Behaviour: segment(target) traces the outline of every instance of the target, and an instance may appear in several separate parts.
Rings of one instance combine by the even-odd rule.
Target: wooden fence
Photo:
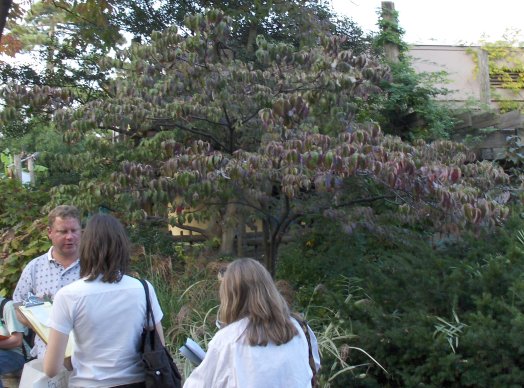
[[[7,175],[12,178],[18,179],[23,183],[28,183],[32,185],[36,182],[35,171],[35,161],[38,153],[34,153],[27,156],[22,155],[24,154],[17,154],[13,156],[13,163],[7,166]],[[26,166],[27,173],[24,172],[23,165],[25,162]]]

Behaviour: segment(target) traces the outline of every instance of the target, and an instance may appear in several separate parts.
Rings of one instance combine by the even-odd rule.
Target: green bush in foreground
[[[388,387],[520,387],[524,378],[523,354],[524,350],[523,312],[524,290],[524,247],[516,237],[516,231],[523,229],[524,222],[515,216],[506,227],[491,235],[467,236],[440,244],[438,249],[431,245],[429,236],[404,234],[399,231],[391,237],[368,233],[356,233],[350,238],[325,224],[304,238],[287,246],[282,255],[278,274],[280,278],[293,279],[299,291],[297,302],[309,311],[309,318],[322,315],[322,311],[333,309],[339,311],[336,325],[355,334],[350,345],[364,349],[386,369],[387,373],[361,352],[350,352],[347,361],[350,365],[363,365],[332,380],[331,386]],[[310,298],[311,290],[316,287],[322,290]]]

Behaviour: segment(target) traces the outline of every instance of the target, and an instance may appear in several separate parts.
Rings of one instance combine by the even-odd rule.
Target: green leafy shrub
[[[49,249],[50,244],[46,232],[45,215],[40,211],[48,199],[48,194],[24,186],[16,180],[6,179],[0,179],[0,239],[1,243],[0,262],[0,295],[11,295],[21,273],[28,261]]]
[[[301,306],[316,305],[326,310],[337,310],[339,318],[335,323],[354,334],[350,344],[365,350],[384,367],[387,373],[359,352],[350,352],[348,364],[367,366],[356,373],[340,375],[331,386],[386,387],[517,387],[524,381],[522,364],[524,280],[524,246],[518,240],[516,230],[522,229],[523,221],[515,215],[505,227],[490,235],[466,235],[434,245],[429,235],[390,229],[390,235],[355,231],[349,238],[333,225],[325,222],[303,238],[287,245],[282,252],[278,274],[280,278],[293,279],[298,292],[297,301]],[[354,290],[343,293],[339,288],[341,279],[353,279]],[[321,283],[324,293],[316,293],[313,302],[308,294]],[[309,318],[322,317],[321,309],[311,311]],[[348,302],[347,295],[353,295]]]
[[[417,138],[432,139],[449,138],[449,132],[454,126],[453,112],[447,104],[437,101],[435,97],[448,94],[449,90],[445,88],[434,86],[446,82],[447,76],[446,72],[429,72],[416,73],[410,62],[409,58],[403,58],[398,64],[391,64],[392,76],[393,80],[382,85],[384,95],[377,96],[382,106],[379,111],[379,120],[385,131],[411,140]]]

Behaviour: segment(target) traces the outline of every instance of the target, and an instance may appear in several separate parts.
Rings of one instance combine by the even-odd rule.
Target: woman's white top
[[[184,388],[223,387],[232,388],[268,388],[307,388],[311,386],[312,371],[309,364],[309,352],[308,343],[304,333],[297,321],[292,320],[299,334],[287,343],[278,346],[272,343],[265,346],[252,346],[247,343],[244,333],[248,322],[248,317],[228,325],[218,331],[210,342],[206,355],[203,361],[191,374],[185,382]],[[310,334],[317,370],[320,366],[317,341],[311,330]]]
[[[68,387],[110,387],[144,381],[144,372],[139,351],[142,330],[145,324],[146,310],[145,290],[139,280],[125,275],[119,283],[105,283],[98,279],[91,281],[80,279],[60,289],[55,295],[49,326],[66,335],[73,331],[75,343],[72,359],[73,368]],[[148,282],[152,308],[157,324],[162,319],[163,315],[153,288]]]

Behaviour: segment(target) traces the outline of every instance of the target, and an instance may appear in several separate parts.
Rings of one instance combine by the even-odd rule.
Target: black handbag
[[[182,388],[182,378],[180,373],[170,354],[161,341],[155,326],[155,322],[149,295],[149,289],[145,280],[139,279],[145,289],[147,310],[146,313],[146,327],[143,329],[141,347],[142,359],[145,371],[145,384],[147,388]],[[148,330],[149,322],[152,322],[153,330]]]

